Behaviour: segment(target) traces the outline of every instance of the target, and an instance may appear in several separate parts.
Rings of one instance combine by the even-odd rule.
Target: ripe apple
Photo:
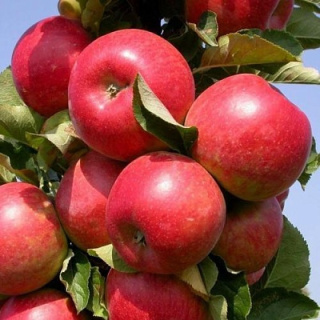
[[[263,268],[269,263],[276,253],[279,247],[281,241],[283,228],[283,220],[282,211],[276,197],[258,202],[251,202],[235,199],[227,207],[227,213],[226,222],[222,233],[216,245],[213,250],[213,254],[220,256],[225,262],[226,266],[233,271],[243,271],[246,273],[253,273]]]
[[[0,310],[0,320],[30,320],[34,319],[67,320],[82,320],[89,319],[88,314],[85,312],[78,314],[72,300],[66,293],[50,288],[43,288],[24,295],[10,297],[7,301],[6,301]]]
[[[23,33],[16,45],[12,55],[11,66],[13,79],[17,90],[23,100],[28,106],[44,116],[48,117],[61,110],[68,108],[68,84],[71,70],[79,54],[91,41],[89,34],[84,30],[79,22],[60,16],[52,16],[44,19],[36,23]]]
[[[275,196],[287,189],[294,183],[303,171],[310,152],[312,141],[312,134],[309,120],[302,111],[277,90],[276,90],[260,77],[252,74],[238,74],[224,79],[212,85],[200,94],[191,107],[184,123],[188,126],[194,126],[198,128],[199,136],[192,148],[192,157],[205,167],[227,191],[236,196],[245,200],[257,201]]]
[[[217,14],[218,30],[220,36],[229,33],[236,32],[242,29],[255,28],[263,30],[268,27],[269,20],[277,5],[280,0],[185,0],[185,7],[186,21],[194,23],[198,23],[202,14],[207,11],[212,11]]]
[[[109,244],[110,242],[105,226],[105,210],[106,204],[110,190],[114,182],[124,167],[124,163],[106,157],[94,151],[89,151],[76,162],[68,168],[62,179],[56,195],[55,205],[61,223],[70,240],[78,247],[83,250],[94,248]]]
[[[284,206],[287,199],[289,195],[289,189],[288,189],[284,191],[278,195],[276,197],[279,203],[282,210],[284,209]]]
[[[138,270],[146,272],[167,274],[179,272],[190,266],[198,263],[209,254],[220,236],[225,222],[225,202],[221,190],[215,181],[205,169],[191,158],[178,154],[163,151],[159,151],[142,156],[129,163],[125,169],[121,172],[110,191],[106,214],[106,224],[110,239],[118,253],[129,265]]]
[[[122,273],[115,270],[111,269],[108,274],[106,282],[106,296],[105,298],[109,314],[110,320],[121,320],[125,319],[136,320],[160,320],[169,319],[198,320],[212,320],[208,307],[205,301],[194,293],[193,293],[188,285],[174,275],[164,275],[145,273]]]
[[[111,158],[124,161],[130,161],[147,152],[167,148],[160,140],[143,130],[134,117],[132,102],[133,98],[133,83],[138,73],[140,73],[149,86],[179,123],[183,122],[186,114],[194,99],[195,92],[194,81],[189,65],[179,51],[166,40],[155,34],[144,30],[132,29],[115,31],[100,37],[94,41],[81,53],[71,74],[69,88],[69,109],[72,121],[78,136],[93,149]]]
[[[53,206],[46,195],[39,189],[35,186],[22,182],[12,182],[0,186],[0,228],[1,238],[6,240],[0,245],[0,294],[7,295],[17,295],[29,292],[37,289],[43,286],[53,279],[60,270],[63,261],[68,251],[68,243]]]
[[[269,26],[267,26],[271,29],[285,29],[286,25],[290,18],[294,7],[294,0],[280,0],[269,21]]]

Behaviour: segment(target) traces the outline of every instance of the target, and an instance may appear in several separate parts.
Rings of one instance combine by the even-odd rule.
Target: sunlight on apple
[[[237,102],[236,106],[235,104],[235,109],[238,115],[243,118],[250,117],[257,111],[258,105],[255,101],[250,100],[245,103],[241,103]]]
[[[128,50],[125,50],[121,52],[121,56],[123,56],[123,57],[128,59],[132,61],[136,61],[137,60],[137,56],[132,52]]]

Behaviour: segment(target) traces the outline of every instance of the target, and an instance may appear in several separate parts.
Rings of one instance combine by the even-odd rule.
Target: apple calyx
[[[139,230],[138,229],[134,236],[134,242],[143,246],[146,246],[146,242],[144,234]]]
[[[120,86],[113,83],[111,83],[107,88],[106,90],[108,99],[112,100],[112,99],[116,98],[119,92],[124,89],[128,87],[126,86]]]

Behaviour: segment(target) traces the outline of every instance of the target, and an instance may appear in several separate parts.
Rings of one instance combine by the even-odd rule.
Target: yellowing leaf
[[[281,47],[257,35],[250,35],[235,33],[223,36],[218,39],[218,46],[206,49],[202,57],[200,67],[194,70],[194,73],[205,71],[212,68],[223,67],[252,65],[263,64],[287,63],[291,61],[300,61],[297,57]]]
[[[199,269],[197,265],[195,265],[186,269],[177,275],[180,279],[188,284],[196,294],[200,296],[206,300],[209,300],[209,294],[207,291],[204,283]]]

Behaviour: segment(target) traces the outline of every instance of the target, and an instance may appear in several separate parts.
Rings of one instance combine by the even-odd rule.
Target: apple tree
[[[43,307],[43,317],[58,319],[57,308],[69,319],[203,319],[210,320],[316,319],[320,305],[308,296],[307,289],[311,270],[308,245],[301,233],[282,212],[292,184],[298,181],[303,190],[320,164],[320,158],[307,116],[275,87],[278,83],[320,85],[319,71],[304,65],[302,54],[307,50],[320,48],[320,4],[318,0],[231,0],[227,1],[111,0],[59,0],[57,16],[39,21],[22,35],[13,52],[11,66],[0,73],[0,234],[5,235],[0,250],[0,320],[7,319],[22,310],[31,309],[57,295],[60,302],[52,306],[52,313]],[[72,311],[70,316],[65,309],[67,303]]]

